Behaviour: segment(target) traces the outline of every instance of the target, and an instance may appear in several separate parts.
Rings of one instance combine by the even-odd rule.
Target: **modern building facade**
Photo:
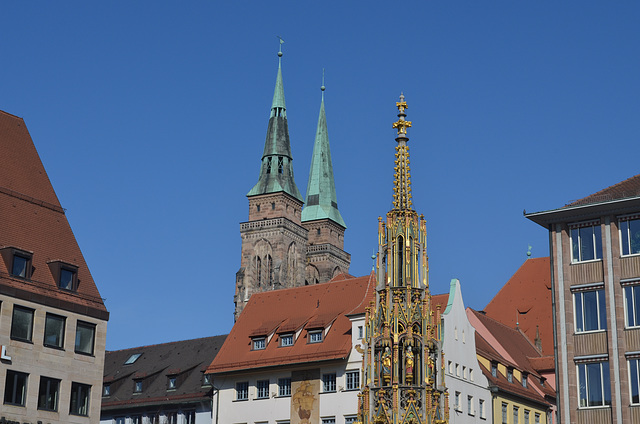
[[[361,386],[362,345],[364,334],[365,309],[373,298],[375,279],[374,274],[357,278],[341,274],[328,283],[257,293],[252,296],[236,322],[220,351],[206,371],[211,376],[215,390],[213,402],[217,410],[214,414],[214,424],[262,423],[277,424],[350,424],[356,421],[359,390]]]
[[[338,210],[324,104],[324,84],[322,88],[322,99],[306,198],[307,207],[303,210],[304,201],[295,183],[282,76],[282,54],[280,50],[276,82],[258,181],[247,195],[249,202],[249,221],[240,224],[242,243],[241,267],[236,275],[235,306],[234,316],[236,320],[252,294],[260,292],[326,282],[340,273],[348,272],[351,256],[344,251],[344,234],[346,226]]]
[[[412,200],[407,129],[413,124],[405,119],[407,105],[402,94],[396,105],[398,109],[398,120],[392,126],[397,130],[395,162],[393,209],[387,213],[386,222],[379,219],[378,235],[379,245],[376,257],[376,301],[367,309],[363,364],[363,384],[360,406],[360,422],[364,424],[383,423],[408,423],[423,424],[448,423],[449,414],[441,340],[442,334],[439,309],[432,313],[432,299],[429,289],[426,243],[426,220],[412,209]]]
[[[107,323],[109,315],[41,161],[23,119],[0,111],[0,403],[0,422],[59,423],[97,424],[99,420],[102,379]]]
[[[106,352],[102,393],[102,406],[100,423],[105,424],[210,424],[215,420],[213,399],[215,390],[209,378],[203,373],[219,351],[227,335],[209,337]]]
[[[560,422],[565,423],[640,423],[640,387],[638,366],[640,358],[640,288],[640,174],[558,209],[525,214],[527,218],[549,230],[554,319],[556,343],[556,369]]]

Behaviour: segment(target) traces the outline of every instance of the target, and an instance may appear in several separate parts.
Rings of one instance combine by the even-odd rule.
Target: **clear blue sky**
[[[304,194],[319,110],[322,68],[326,69],[326,109],[339,206],[347,225],[345,248],[352,256],[351,274],[368,274],[377,240],[377,218],[389,211],[392,195],[395,101],[402,90],[409,105],[414,207],[427,218],[431,286],[434,293],[447,292],[450,278],[460,278],[466,305],[481,310],[524,261],[529,243],[535,257],[548,255],[547,231],[523,218],[523,212],[552,209],[640,173],[640,2],[630,1],[304,2],[32,1],[0,4],[0,109],[24,118],[110,313],[108,350],[226,333],[231,329],[235,273],[240,265],[239,223],[248,219],[247,193],[257,180],[277,68],[278,34],[284,38],[283,74],[296,181]]]

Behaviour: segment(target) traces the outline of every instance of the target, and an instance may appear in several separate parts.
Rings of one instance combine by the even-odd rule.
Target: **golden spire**
[[[409,150],[407,143],[408,142],[407,129],[412,126],[411,121],[405,121],[406,114],[405,111],[408,107],[403,94],[401,93],[399,102],[395,102],[398,109],[398,121],[393,123],[393,128],[397,129],[397,135],[396,140],[397,142],[395,158],[394,177],[394,199],[393,204],[394,210],[412,210],[410,171]]]

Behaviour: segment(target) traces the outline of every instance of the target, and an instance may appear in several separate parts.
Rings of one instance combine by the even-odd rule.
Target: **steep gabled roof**
[[[203,375],[205,370],[219,351],[227,335],[216,336],[126,349],[115,351],[107,351],[105,356],[104,383],[110,385],[110,395],[102,398],[102,410],[118,409],[129,406],[139,406],[153,404],[160,402],[167,406],[173,402],[198,401],[206,399],[212,387],[203,383]],[[134,394],[134,380],[142,380],[142,392]],[[176,377],[176,388],[168,390],[168,376]],[[129,365],[124,363],[135,354],[141,355]]]
[[[623,181],[608,187],[595,193],[581,199],[572,202],[567,205],[567,207],[597,203],[616,200],[639,196],[640,196],[640,173]]]
[[[375,278],[373,274],[361,277],[339,276],[327,283],[265,292],[253,294],[232,329],[220,352],[207,369],[207,373],[215,374],[248,369],[347,358],[352,348],[350,315],[363,314],[370,301],[375,298]],[[268,334],[260,334],[267,337],[265,349],[252,350],[252,338],[258,328],[270,328]],[[296,335],[293,346],[280,347],[279,336],[281,328]],[[307,331],[319,328],[324,328],[323,342],[318,343],[308,343]],[[272,323],[279,323],[273,327]]]
[[[108,313],[75,238],[27,129],[23,119],[0,111],[0,218],[0,249],[15,248],[32,254],[32,277],[27,280],[17,278],[10,275],[12,256],[3,254],[0,263],[0,293],[102,319],[108,319]],[[58,288],[55,273],[55,265],[58,261],[77,267],[77,292],[66,291]]]
[[[542,345],[542,350],[545,355],[553,355],[553,328],[551,294],[551,285],[550,262],[549,257],[527,259],[523,264],[494,297],[484,309],[486,315],[512,328],[516,328],[516,319],[519,328],[535,345],[536,333],[538,329]]]

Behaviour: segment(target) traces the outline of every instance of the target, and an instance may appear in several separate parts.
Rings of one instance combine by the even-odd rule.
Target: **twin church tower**
[[[344,251],[344,234],[346,225],[338,209],[324,105],[324,86],[321,87],[322,97],[306,195],[304,199],[297,187],[294,178],[282,75],[282,53],[280,49],[276,82],[258,181],[247,195],[249,202],[249,221],[240,224],[242,243],[241,267],[236,275],[235,304],[235,319],[237,319],[252,294],[265,291],[327,282],[339,273],[348,272],[350,263],[350,255]]]

